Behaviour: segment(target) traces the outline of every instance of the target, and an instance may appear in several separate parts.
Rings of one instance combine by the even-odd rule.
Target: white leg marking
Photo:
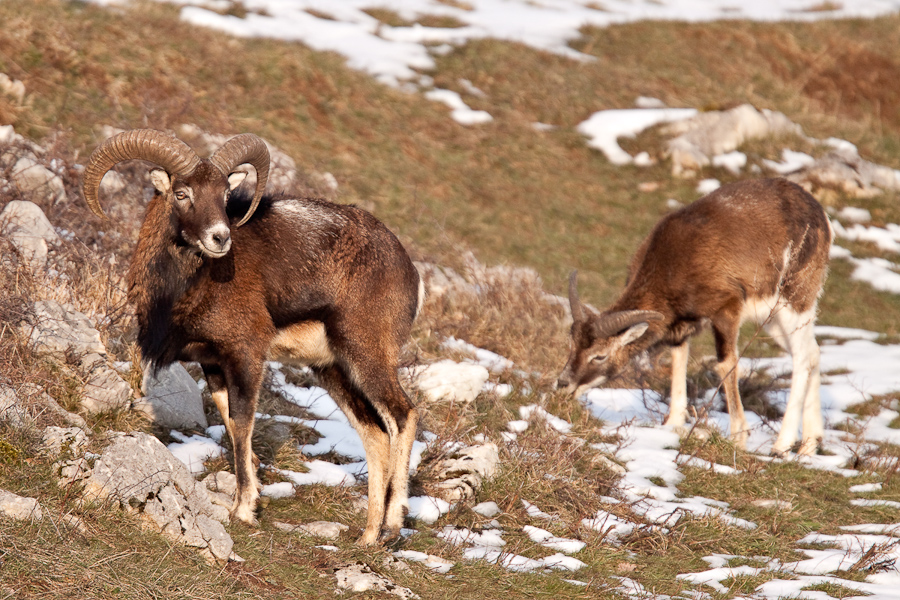
[[[767,330],[779,344],[791,353],[793,368],[790,394],[779,434],[773,448],[773,452],[780,453],[788,451],[796,441],[802,418],[803,429],[801,453],[810,454],[814,451],[823,432],[823,424],[819,394],[819,350],[814,337],[815,307],[803,313],[797,313],[788,306],[780,306],[773,314],[766,326]]]
[[[689,344],[687,340],[682,344],[671,348],[672,371],[671,380],[671,396],[669,412],[664,424],[669,426],[678,427],[682,426],[686,423],[687,401],[687,388],[686,383],[689,352]]]

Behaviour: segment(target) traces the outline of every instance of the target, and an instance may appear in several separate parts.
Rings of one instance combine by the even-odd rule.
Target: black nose
[[[565,380],[561,378],[557,380],[556,385],[556,389],[560,389],[567,388],[569,385],[569,381]]]
[[[212,236],[212,241],[220,247],[224,246],[228,242],[230,238],[230,233],[225,232],[223,233],[214,233]]]

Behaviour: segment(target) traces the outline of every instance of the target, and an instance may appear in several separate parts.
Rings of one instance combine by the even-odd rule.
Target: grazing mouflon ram
[[[738,336],[741,323],[749,318],[761,324],[774,340],[792,355],[793,370],[790,394],[780,431],[772,452],[785,453],[795,444],[802,417],[801,453],[813,453],[824,432],[819,393],[819,351],[814,335],[817,301],[823,287],[833,233],[821,205],[802,188],[781,178],[736,182],[721,188],[662,219],[639,248],[631,263],[627,287],[612,307],[600,313],[583,304],[578,297],[575,272],[569,280],[569,297],[574,322],[571,329],[572,343],[569,359],[557,383],[578,395],[620,373],[632,359],[642,353],[664,347],[672,348],[671,402],[666,424],[678,427],[686,423],[688,340],[708,323],[712,326],[718,360],[717,371],[723,381],[733,438],[744,447],[749,433],[738,391]]]
[[[423,288],[413,263],[396,237],[369,213],[354,207],[315,200],[263,195],[269,171],[269,153],[263,141],[252,133],[234,136],[208,159],[201,159],[183,141],[156,130],[130,130],[106,140],[93,153],[84,175],[84,196],[93,213],[104,216],[97,199],[102,176],[119,161],[142,159],[160,166],[149,173],[157,194],[149,204],[128,273],[129,298],[135,307],[139,327],[138,340],[144,361],[157,368],[178,360],[199,361],[232,442],[238,485],[231,516],[252,524],[258,492],[251,442],[254,416],[266,359],[310,366],[347,416],[364,443],[369,474],[367,525],[358,543],[365,545],[398,536],[407,502],[410,455],[419,416],[397,380],[398,358],[423,299]],[[252,200],[235,189],[247,175],[234,169],[245,162],[256,168],[257,184]]]

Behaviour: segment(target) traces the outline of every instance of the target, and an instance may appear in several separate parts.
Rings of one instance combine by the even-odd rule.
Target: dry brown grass
[[[502,267],[486,268],[469,256],[465,270],[467,279],[473,287],[427,297],[423,310],[416,322],[414,336],[425,338],[419,342],[434,353],[438,352],[437,343],[446,338],[453,337],[492,351],[513,361],[517,368],[538,372],[552,377],[562,369],[566,359],[569,314],[566,300],[548,295],[535,271],[530,269]]]
[[[68,281],[65,288],[29,272],[0,237],[0,380],[18,386],[34,382],[69,408],[76,407],[79,381],[69,366],[36,359],[10,328],[37,298],[64,299],[95,318],[114,357],[136,360],[122,277],[142,216],[146,185],[146,165],[121,165],[129,189],[101,200],[113,219],[100,222],[79,198],[77,167],[96,142],[98,125],[172,127],[188,122],[222,134],[253,130],[297,158],[301,174],[331,171],[341,185],[336,200],[358,202],[385,220],[417,257],[455,267],[478,291],[430,297],[416,326],[413,349],[423,360],[445,355],[439,343],[450,335],[511,358],[518,368],[541,376],[503,375],[516,389],[506,400],[484,394],[468,405],[425,406],[425,427],[447,441],[497,436],[522,405],[536,403],[573,424],[573,435],[563,437],[536,420],[514,445],[503,445],[501,472],[476,498],[500,502],[511,550],[534,556],[540,551],[517,530],[527,523],[522,498],[563,519],[546,528],[591,542],[583,554],[590,589],[574,588],[556,576],[514,574],[494,566],[468,562],[424,528],[407,546],[459,560],[451,580],[414,565],[411,573],[390,573],[400,585],[414,585],[422,597],[589,598],[610,593],[599,585],[625,574],[664,594],[679,593],[676,573],[707,568],[701,557],[713,552],[796,559],[794,541],[812,529],[837,532],[837,524],[896,517],[893,512],[849,507],[846,479],[792,465],[761,463],[716,435],[687,442],[681,452],[745,470],[739,478],[689,468],[679,491],[728,501],[739,516],[761,524],[754,532],[724,527],[714,519],[686,519],[667,534],[642,530],[616,549],[576,524],[601,506],[616,479],[598,453],[578,440],[606,441],[585,408],[551,387],[568,350],[567,308],[544,294],[562,291],[570,268],[582,270],[585,299],[601,306],[619,293],[628,257],[665,208],[666,198],[694,199],[694,181],[671,180],[665,163],[640,172],[612,167],[570,129],[596,109],[631,106],[636,95],[656,95],[671,104],[723,109],[745,101],[786,112],[812,135],[848,137],[873,159],[898,167],[897,89],[888,77],[900,61],[897,18],[812,24],[645,23],[586,31],[576,46],[600,60],[582,64],[515,45],[482,39],[439,59],[436,85],[457,90],[464,77],[488,94],[470,103],[495,115],[491,126],[467,129],[451,121],[442,106],[374,84],[367,76],[347,70],[339,57],[280,42],[234,39],[181,23],[175,7],[151,3],[114,11],[76,2],[8,0],[0,3],[0,70],[25,81],[29,96],[21,106],[0,97],[0,119],[48,146],[48,157],[63,160],[68,200],[56,205],[35,197],[52,222],[75,232],[52,260]],[[210,570],[189,551],[139,531],[130,518],[96,509],[85,516],[93,536],[57,535],[49,523],[19,532],[0,531],[0,597],[12,583],[19,598],[64,598],[77,588],[83,597],[331,597],[333,569],[343,560],[380,564],[390,549],[356,551],[350,544],[366,517],[353,508],[362,488],[301,487],[296,498],[272,501],[264,510],[261,529],[231,527],[246,565]],[[897,300],[850,281],[846,264],[834,265],[822,305],[823,321],[895,331]],[[59,515],[72,509],[36,452],[35,437],[0,429],[0,485],[41,497]],[[332,518],[353,526],[334,555],[268,527],[273,519],[297,522]],[[278,438],[304,442],[310,430],[268,431],[265,423],[254,442],[266,462],[301,471],[302,454]],[[885,444],[858,456],[858,465],[885,479],[885,498],[896,492],[900,450]],[[871,202],[876,221],[897,222],[896,197],[890,193]],[[529,264],[539,273],[483,268],[462,257],[471,248],[485,264]],[[796,508],[785,514],[755,508],[754,498],[789,498]],[[434,452],[413,482],[414,491],[428,490],[440,455]],[[259,404],[263,411],[305,416],[267,391]],[[90,423],[101,428],[147,427],[111,413]],[[669,387],[666,358],[643,383],[661,391]],[[698,391],[716,385],[699,359],[691,365]],[[752,156],[775,158],[783,140],[750,146]],[[630,151],[659,146],[659,132],[626,142]],[[477,524],[464,502],[444,522]],[[535,120],[561,127],[541,134],[530,127]],[[734,580],[734,589],[748,592],[756,581]],[[661,182],[654,192],[641,192],[639,182]],[[215,459],[210,469],[228,468],[227,459]],[[290,381],[308,384],[305,375],[293,373]],[[312,183],[299,192],[320,193]],[[234,2],[225,12],[242,13]]]

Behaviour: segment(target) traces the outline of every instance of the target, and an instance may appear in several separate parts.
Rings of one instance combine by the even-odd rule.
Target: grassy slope
[[[664,164],[651,169],[617,168],[589,148],[572,128],[598,109],[630,106],[638,95],[658,96],[671,105],[722,108],[745,102],[785,112],[813,137],[842,136],[858,144],[865,157],[896,167],[900,105],[896,72],[900,59],[897,19],[776,25],[733,22],[702,25],[643,23],[586,32],[574,46],[598,58],[582,64],[513,44],[480,40],[437,60],[436,85],[455,89],[463,76],[488,93],[487,99],[469,98],[473,107],[490,110],[496,121],[481,127],[462,127],[448,118],[444,106],[375,84],[367,76],[345,69],[340,58],[273,41],[234,39],[179,23],[175,7],[147,3],[136,12],[103,10],[86,4],[44,1],[0,3],[0,16],[7,25],[0,37],[0,70],[26,82],[30,106],[0,113],[27,135],[40,137],[62,130],[77,149],[91,150],[97,125],[171,127],[187,121],[221,132],[252,131],[273,140],[309,170],[332,171],[341,183],[343,201],[367,204],[426,255],[447,259],[470,247],[487,264],[505,261],[535,266],[553,290],[561,291],[570,268],[582,270],[585,298],[602,304],[611,300],[623,280],[628,256],[665,209],[665,199],[693,200],[693,183],[671,179]],[[890,195],[878,202],[875,219],[900,220],[895,196]],[[823,322],[845,322],[857,315],[831,314],[837,307],[826,294]],[[648,194],[637,191],[637,182],[660,180],[660,190]],[[558,125],[556,132],[538,133],[529,126],[534,120]],[[858,325],[895,327],[862,314]],[[871,293],[860,285],[851,291],[865,306]],[[779,145],[758,148],[760,154],[778,155]],[[878,297],[878,303],[900,307],[900,303]],[[722,171],[707,173],[729,179]]]
[[[187,121],[221,133],[256,132],[290,153],[306,171],[331,171],[341,184],[341,201],[362,203],[388,222],[421,256],[456,265],[461,250],[472,249],[485,264],[505,262],[535,266],[551,291],[561,292],[569,269],[579,267],[584,298],[601,304],[610,301],[622,283],[629,254],[665,209],[666,198],[692,201],[694,182],[671,179],[664,164],[649,169],[615,168],[588,147],[572,128],[595,110],[631,106],[637,95],[657,96],[671,105],[723,108],[744,102],[783,111],[814,137],[841,136],[858,144],[864,157],[898,168],[898,80],[900,19],[809,24],[703,24],[642,23],[586,32],[574,46],[598,59],[580,64],[514,44],[480,40],[439,59],[435,84],[456,90],[463,76],[487,93],[487,100],[466,97],[472,106],[493,113],[494,123],[469,129],[452,122],[443,106],[375,84],[367,76],[345,69],[340,58],[273,41],[234,39],[179,23],[175,7],[149,3],[136,10],[104,10],[76,2],[4,0],[0,7],[0,71],[25,82],[29,98],[24,108],[0,98],[0,121],[37,140],[55,136],[60,155],[92,150],[98,125],[171,127]],[[365,559],[373,565],[388,552],[358,553],[343,539],[337,558],[271,529],[264,518],[261,533],[239,527],[231,528],[248,565],[222,571],[204,566],[194,554],[124,526],[127,516],[87,511],[91,537],[61,533],[45,524],[28,531],[26,540],[0,527],[0,584],[30,578],[30,597],[63,597],[74,585],[87,589],[83,597],[333,597],[329,568],[337,560]],[[626,551],[594,543],[581,579],[608,583],[612,574],[635,576],[649,589],[676,593],[675,573],[704,567],[699,557],[713,552],[792,557],[793,541],[813,528],[834,534],[833,523],[895,518],[870,508],[847,514],[847,480],[785,466],[735,486],[728,477],[690,472],[681,489],[729,501],[740,516],[760,523],[756,532],[726,530],[701,520],[679,526],[671,535],[631,540]],[[451,307],[427,321],[429,329],[468,332],[466,339],[509,355],[524,367],[561,365],[565,344],[543,344],[519,329],[531,320],[511,311],[528,304],[498,297],[491,307]],[[530,464],[527,451],[488,490],[491,499],[506,498],[509,530],[528,522],[516,509],[523,486],[542,507],[575,518],[589,489],[547,484],[542,474],[575,475],[594,493],[603,493],[604,476],[591,470],[591,456],[561,448],[572,461]],[[425,597],[594,597],[553,577],[517,575],[478,563],[460,563],[451,581],[416,570],[414,575],[391,574],[399,584],[412,586]],[[822,322],[897,332],[898,298],[850,281],[847,264],[835,263],[822,302]],[[21,456],[0,455],[0,485],[44,498],[63,513],[72,501],[46,483],[48,466],[32,459],[34,442],[0,430],[0,438],[28,451]],[[295,501],[275,501],[268,510],[271,518],[337,519],[360,526],[361,516],[347,512],[351,501],[345,491],[314,488]],[[505,405],[482,399],[468,409],[431,411],[429,429],[492,431],[532,397],[516,395]],[[581,409],[553,395],[548,409],[573,423],[589,439],[594,425]],[[749,504],[755,497],[776,495],[782,489],[798,498],[791,514],[766,513]],[[896,194],[870,203],[876,221],[899,222]],[[459,560],[461,553],[424,534],[412,546]],[[717,441],[700,449],[700,456],[730,464],[732,449]],[[522,448],[545,452],[554,439],[535,433],[521,439]],[[776,158],[782,146],[771,142],[752,145],[750,155]],[[521,535],[509,534],[510,549],[536,555],[534,546]],[[627,143],[632,150],[657,148],[659,138],[651,133]],[[487,325],[456,317],[476,309],[494,310]],[[636,189],[642,181],[660,181],[659,191],[644,194]],[[535,120],[560,126],[542,134],[529,127]],[[71,219],[91,219],[83,208],[74,207]],[[881,497],[897,496],[892,479]],[[726,172],[704,172],[728,181]]]

